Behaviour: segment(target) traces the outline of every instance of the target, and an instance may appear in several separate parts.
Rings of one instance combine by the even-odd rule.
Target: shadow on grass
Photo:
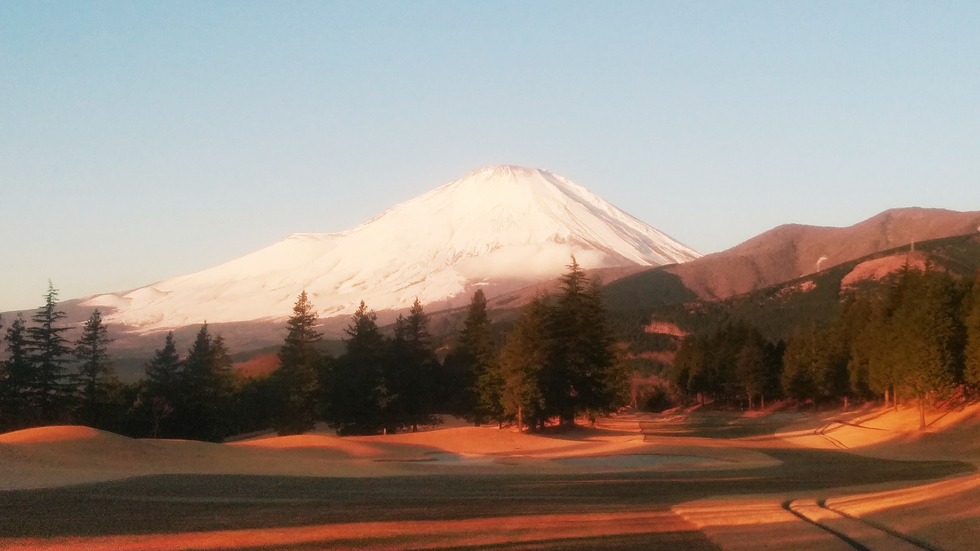
[[[640,422],[641,432],[648,436],[699,437],[703,438],[730,439],[774,435],[798,418],[799,414],[772,414],[762,417],[745,417],[738,413],[716,412],[705,413],[696,412],[677,416],[664,416],[663,418]]]

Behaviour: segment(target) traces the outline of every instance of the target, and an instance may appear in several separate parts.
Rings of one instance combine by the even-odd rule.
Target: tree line
[[[0,430],[10,430],[32,426],[77,421],[88,424],[101,424],[110,414],[110,398],[121,386],[112,370],[108,355],[109,338],[99,310],[95,310],[83,327],[80,338],[74,343],[68,341],[64,334],[70,328],[60,325],[65,314],[57,309],[57,290],[49,283],[49,289],[44,298],[46,303],[30,318],[34,325],[30,325],[19,315],[6,330],[4,338],[7,359],[0,364]]]
[[[177,438],[220,441],[234,435],[273,428],[280,434],[298,434],[311,429],[321,420],[343,434],[373,434],[412,430],[439,422],[438,414],[449,413],[480,423],[516,423],[520,430],[542,428],[551,421],[567,425],[582,415],[594,417],[621,404],[628,391],[628,380],[615,352],[597,282],[588,280],[573,258],[557,295],[535,298],[525,307],[509,332],[501,336],[491,323],[484,292],[477,290],[443,361],[439,361],[427,314],[417,299],[406,316],[399,316],[389,336],[377,324],[375,314],[362,302],[345,331],[344,352],[336,358],[324,353],[314,308],[305,291],[297,298],[278,357],[281,366],[265,377],[244,377],[235,371],[224,339],[203,325],[186,353],[181,355],[172,331],[146,364],[142,380],[125,385],[115,377],[108,351],[108,331],[97,309],[73,344],[64,339],[63,313],[57,309],[57,292],[50,284],[44,307],[34,314],[31,328],[20,317],[5,331],[6,359],[0,365],[0,432],[47,424],[78,423],[131,436]]]
[[[980,282],[959,282],[946,272],[929,267],[921,271],[907,266],[887,280],[886,286],[848,292],[843,296],[838,315],[827,325],[808,324],[796,328],[786,342],[767,342],[758,330],[746,324],[732,323],[710,334],[688,336],[681,342],[671,374],[672,382],[692,400],[709,398],[735,403],[764,405],[765,399],[792,398],[799,401],[822,402],[883,399],[887,405],[910,400],[920,407],[920,425],[924,425],[926,404],[946,398],[961,385],[980,391]]]

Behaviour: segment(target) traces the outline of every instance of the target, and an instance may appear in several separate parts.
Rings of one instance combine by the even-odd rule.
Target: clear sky
[[[349,2],[3,2],[0,6],[0,311],[38,306],[50,277],[65,299],[134,288],[218,264],[275,242],[288,233],[340,231],[485,164],[515,164],[549,169],[582,184],[637,217],[704,253],[722,250],[784,222],[848,226],[891,207],[923,206],[980,211],[980,3],[976,2],[423,2]]]

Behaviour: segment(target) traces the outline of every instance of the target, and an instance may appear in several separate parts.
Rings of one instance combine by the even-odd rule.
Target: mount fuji
[[[262,320],[279,321],[288,317],[298,294],[306,289],[321,319],[351,314],[362,300],[376,311],[407,309],[417,297],[424,305],[453,306],[465,304],[473,290],[483,287],[489,297],[553,278],[565,272],[572,254],[585,269],[621,266],[655,266],[686,262],[702,255],[629,215],[569,179],[545,170],[508,166],[485,167],[388,210],[373,219],[341,233],[291,234],[277,243],[237,259],[200,272],[172,278],[128,292],[95,296],[81,302],[81,306],[104,308],[107,321],[143,333],[203,323],[226,323]]]

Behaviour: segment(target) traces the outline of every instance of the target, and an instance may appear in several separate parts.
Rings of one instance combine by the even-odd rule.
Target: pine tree
[[[36,414],[34,401],[31,394],[33,386],[34,371],[29,355],[25,322],[19,315],[7,329],[4,340],[7,359],[0,364],[0,431],[14,430],[32,425]]]
[[[787,395],[800,401],[811,399],[818,401],[835,400],[846,396],[849,388],[846,353],[839,335],[835,328],[811,325],[797,328],[784,352],[783,389]]]
[[[614,402],[615,388],[610,384],[615,358],[611,349],[612,341],[608,328],[598,282],[588,283],[584,273],[573,256],[568,267],[569,271],[561,279],[561,288],[555,307],[551,311],[549,330],[553,344],[548,364],[542,373],[542,390],[547,410],[552,414],[558,416],[562,424],[574,424],[575,415],[587,413],[591,416],[609,409]]]
[[[155,351],[153,359],[145,365],[145,373],[150,395],[164,397],[170,399],[176,394],[181,376],[181,365],[173,332],[171,331],[166,335],[164,347]]]
[[[223,335],[218,334],[213,337],[210,351],[211,357],[211,368],[213,385],[212,388],[218,398],[224,401],[234,392],[237,382],[237,377],[233,367],[233,363]]]
[[[79,384],[79,414],[82,421],[94,427],[108,428],[109,415],[108,411],[114,389],[118,387],[119,382],[113,370],[108,352],[110,340],[107,327],[103,324],[100,311],[96,309],[83,327],[82,334],[75,344],[74,357],[81,362],[77,379]]]
[[[913,270],[907,262],[898,273],[891,276],[888,290],[882,300],[876,321],[866,345],[868,349],[868,385],[871,392],[883,395],[886,406],[890,399],[896,408],[898,404],[897,392],[901,376],[899,364],[903,363],[903,348],[906,344],[902,323],[895,317],[896,313],[908,299],[912,285],[918,272]]]
[[[542,392],[547,413],[551,416],[558,416],[561,424],[573,424],[576,412],[576,387],[577,371],[581,370],[586,360],[584,352],[581,348],[581,324],[584,320],[584,300],[585,276],[576,260],[572,256],[572,262],[568,267],[570,271],[560,278],[561,288],[557,302],[549,317],[549,333],[553,340],[549,360],[542,373]]]
[[[186,437],[211,441],[220,441],[227,436],[230,428],[230,403],[233,387],[230,358],[221,336],[212,337],[205,323],[199,331],[185,360],[182,372],[182,398],[175,410],[175,416],[179,420],[176,424]]]
[[[293,310],[293,314],[287,322],[287,335],[279,353],[281,368],[274,373],[280,396],[280,410],[274,422],[279,435],[300,434],[314,428],[317,416],[318,370],[323,359],[317,344],[321,341],[321,335],[315,328],[317,316],[305,290],[299,296]]]
[[[762,397],[765,389],[766,380],[766,359],[765,344],[760,335],[755,334],[748,338],[736,357],[736,376],[739,385],[748,400],[749,410],[753,408],[755,397]]]
[[[899,374],[899,389],[918,401],[920,415],[920,429],[925,429],[925,411],[927,398],[946,394],[954,386],[959,361],[958,352],[962,327],[958,315],[961,301],[954,283],[948,274],[927,269],[924,273],[910,274],[909,291],[893,315],[893,319],[899,339],[897,345],[896,367]]]
[[[198,332],[192,345],[185,358],[181,372],[181,389],[174,413],[174,427],[181,438],[209,440],[214,431],[212,415],[213,406],[210,402],[210,393],[208,388],[210,384],[211,344],[212,338],[205,323]]]
[[[57,291],[49,280],[49,288],[45,298],[45,304],[31,319],[37,326],[27,328],[27,348],[34,371],[31,390],[38,407],[39,420],[44,425],[66,417],[72,394],[65,367],[71,362],[72,349],[63,335],[69,328],[58,325],[67,314],[57,309]]]
[[[493,333],[487,309],[487,301],[482,289],[478,289],[474,294],[468,307],[464,323],[455,346],[444,362],[445,369],[450,379],[451,409],[453,413],[475,420],[478,424],[490,419],[496,419],[500,414],[499,401],[494,398],[493,374],[495,358]]]
[[[579,382],[581,389],[579,393],[580,405],[594,422],[596,414],[605,414],[614,410],[617,404],[628,403],[631,377],[625,372],[624,367],[614,351],[614,340],[609,325],[608,318],[602,293],[602,282],[596,277],[590,281],[585,293],[585,338],[584,342],[587,355],[587,365]]]
[[[707,391],[708,386],[707,381],[707,343],[705,339],[694,335],[687,335],[682,341],[677,353],[671,373],[671,380],[679,390],[701,397],[701,404],[704,404],[703,393]]]
[[[395,336],[389,348],[389,357],[386,365],[385,376],[392,398],[389,408],[395,428],[406,427],[416,432],[419,425],[433,424],[439,420],[433,415],[436,399],[433,392],[435,374],[438,364],[428,327],[429,319],[417,297],[407,318],[400,316],[396,321]]]
[[[329,423],[336,428],[341,435],[358,434],[377,434],[388,427],[387,411],[390,397],[383,375],[383,368],[387,344],[377,325],[375,312],[367,310],[363,300],[351,319],[351,324],[344,330],[348,337],[345,341],[346,353],[334,362],[329,385],[327,410]]]
[[[540,375],[548,359],[548,335],[547,331],[548,311],[547,306],[541,298],[535,298],[525,308],[509,334],[500,354],[499,366],[502,382],[501,399],[504,415],[516,419],[519,431],[523,432],[525,425],[534,426],[543,424],[545,417],[543,398],[541,392]]]
[[[822,328],[816,335],[819,352],[817,359],[815,375],[817,386],[818,398],[826,400],[836,400],[847,397],[850,389],[849,373],[847,369],[848,359],[846,345],[839,328],[831,326]]]
[[[898,371],[897,366],[901,361],[903,335],[899,331],[895,321],[888,317],[882,317],[874,327],[867,337],[868,357],[867,379],[869,388],[872,393],[883,396],[886,406],[890,399],[897,407],[897,397],[895,393],[898,382]]]
[[[182,389],[182,366],[178,354],[173,332],[167,334],[164,347],[155,351],[153,359],[145,365],[146,385],[146,394],[151,413],[153,426],[152,433],[154,438],[160,436],[169,437],[177,435],[165,423],[180,401]]]
[[[765,408],[765,400],[767,397],[774,399],[781,397],[780,378],[783,371],[783,357],[785,352],[786,344],[781,340],[774,343],[767,342],[765,348],[766,357],[763,390],[760,396],[760,403],[761,407]]]
[[[883,329],[882,306],[879,301],[870,296],[852,297],[847,298],[838,323],[842,333],[846,338],[847,367],[849,382],[849,394],[860,399],[867,399],[873,396],[870,378],[872,356],[874,352],[875,340]]]
[[[819,352],[815,327],[800,327],[795,330],[786,347],[783,360],[784,368],[781,379],[782,389],[786,396],[801,401],[813,398],[817,395],[817,384],[815,375],[817,359]]]

